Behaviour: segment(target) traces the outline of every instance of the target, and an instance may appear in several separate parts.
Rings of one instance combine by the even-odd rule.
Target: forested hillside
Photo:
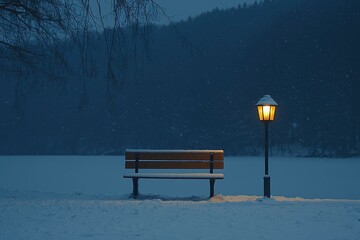
[[[2,115],[0,122],[0,154],[103,154],[122,153],[125,148],[177,148],[192,149],[215,148],[224,149],[227,155],[253,155],[262,154],[263,138],[263,126],[258,120],[255,104],[265,94],[270,94],[279,104],[275,122],[270,125],[270,142],[273,153],[314,156],[348,156],[360,153],[360,46],[360,2],[356,0],[280,0],[262,2],[226,10],[216,10],[170,26],[151,26],[146,29],[147,38],[134,39],[131,32],[122,32],[127,42],[127,48],[118,49],[120,53],[119,63],[113,72],[120,81],[115,83],[109,80],[106,50],[102,34],[93,34],[94,41],[93,54],[89,55],[89,73],[84,75],[80,67],[81,55],[72,49],[69,43],[64,44],[72,70],[61,83],[33,76],[27,81],[23,75],[4,74],[1,81],[0,108]]]

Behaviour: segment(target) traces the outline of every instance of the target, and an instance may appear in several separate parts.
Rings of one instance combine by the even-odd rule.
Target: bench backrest
[[[224,169],[224,154],[223,150],[135,150],[130,149],[125,151],[125,168],[130,169],[135,169],[135,172],[138,172],[138,169],[209,169],[212,174],[213,169]]]

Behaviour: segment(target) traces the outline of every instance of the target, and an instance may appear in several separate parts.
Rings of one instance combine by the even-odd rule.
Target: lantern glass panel
[[[270,113],[271,107],[269,106],[262,106],[263,108],[263,120],[267,121],[270,120]]]
[[[276,106],[271,106],[270,116],[270,120],[273,121],[274,119],[276,108]]]
[[[258,112],[260,121],[261,121],[265,120],[263,118],[263,106],[258,106],[257,109],[258,107]]]

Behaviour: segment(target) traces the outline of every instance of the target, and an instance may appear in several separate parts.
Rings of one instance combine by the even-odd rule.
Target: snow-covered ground
[[[123,156],[75,156],[46,157],[42,156],[1,156],[0,161],[0,239],[82,239],[86,238],[99,239],[360,239],[360,188],[358,178],[360,167],[360,158],[338,159],[283,158],[270,157],[270,168],[272,193],[275,197],[268,199],[261,198],[262,191],[263,157],[225,157],[225,179],[216,182],[215,191],[218,195],[212,199],[207,199],[209,187],[206,180],[140,180],[141,199],[135,200],[127,198],[132,191],[131,180],[122,178],[123,170]]]

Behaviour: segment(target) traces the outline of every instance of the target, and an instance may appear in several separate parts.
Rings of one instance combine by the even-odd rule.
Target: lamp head
[[[276,108],[278,105],[271,97],[270,95],[264,95],[258,102],[257,104],[256,104],[259,116],[260,121],[272,121],[274,120]]]

